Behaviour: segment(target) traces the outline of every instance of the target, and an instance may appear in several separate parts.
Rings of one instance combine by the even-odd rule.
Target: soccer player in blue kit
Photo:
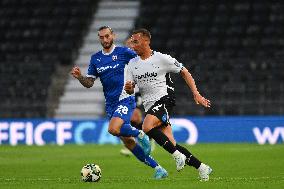
[[[167,177],[168,175],[167,171],[158,164],[150,155],[151,148],[148,136],[142,131],[131,126],[130,121],[131,116],[136,106],[134,97],[127,94],[124,89],[125,75],[125,66],[129,61],[131,59],[137,56],[135,52],[126,47],[118,47],[113,43],[115,35],[112,29],[108,26],[101,26],[98,31],[98,36],[103,49],[92,55],[87,75],[83,76],[80,69],[76,66],[72,69],[71,73],[84,87],[89,88],[93,86],[95,79],[99,77],[102,84],[106,103],[106,110],[108,117],[110,120],[108,129],[109,133],[115,136],[120,137],[126,147],[135,155],[138,160],[155,169],[154,178],[159,179]],[[136,142],[134,136],[138,139],[140,145]]]

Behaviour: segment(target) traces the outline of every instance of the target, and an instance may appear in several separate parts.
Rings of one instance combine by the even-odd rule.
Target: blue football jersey
[[[99,77],[101,81],[107,106],[115,104],[120,100],[130,96],[124,90],[125,64],[128,64],[129,60],[137,56],[134,51],[126,47],[120,47],[114,46],[112,52],[108,53],[104,53],[102,50],[92,55],[89,66],[87,76],[88,77],[96,78]]]

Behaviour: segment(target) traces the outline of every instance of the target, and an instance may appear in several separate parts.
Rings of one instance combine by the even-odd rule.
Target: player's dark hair
[[[102,26],[97,30],[100,31],[104,29],[109,29],[112,34],[113,32],[113,31],[111,27],[109,26]]]
[[[141,29],[137,29],[132,32],[132,34],[142,34],[144,36],[149,37],[147,38],[151,39],[151,34],[148,30],[144,28],[139,28]]]

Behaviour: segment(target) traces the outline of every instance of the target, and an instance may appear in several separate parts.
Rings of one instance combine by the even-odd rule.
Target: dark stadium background
[[[138,16],[135,20],[135,28],[144,27],[150,30],[153,36],[152,45],[153,49],[168,54],[176,58],[190,69],[202,94],[211,99],[213,105],[209,111],[195,105],[181,78],[176,78],[176,84],[177,106],[175,110],[175,115],[284,115],[284,65],[283,61],[284,51],[284,3],[279,0],[246,0],[227,1],[197,0],[178,0],[174,1],[160,0],[155,1],[143,0],[140,4]],[[41,118],[52,117],[59,98],[64,92],[64,83],[70,70],[62,68],[69,68],[73,65],[94,14],[97,9],[97,1],[91,0],[78,1],[74,0],[1,0],[0,5],[0,83],[1,91],[0,114],[1,118]],[[60,74],[61,78],[56,78],[57,87],[50,88],[56,74]]]
[[[95,188],[129,188],[136,184],[135,188],[262,188],[283,188],[284,97],[284,1],[276,0],[116,0],[0,0],[0,188],[80,188],[93,186],[80,182],[79,172],[84,164],[94,162],[102,166],[102,178]],[[103,25],[110,25],[118,35],[117,44],[122,45],[133,29],[142,27],[148,29],[152,34],[152,49],[170,55],[186,66],[193,76],[201,94],[211,100],[212,107],[207,109],[195,104],[191,93],[180,75],[172,75],[176,85],[176,105],[173,116],[173,129],[175,137],[212,166],[215,171],[209,182],[200,184],[192,170],[177,174],[168,155],[158,146],[153,154],[169,170],[170,176],[166,181],[158,182],[149,179],[150,171],[141,165],[137,171],[137,161],[119,156],[119,151],[122,147],[118,139],[107,133],[107,121],[104,109],[104,99],[100,82],[96,81],[93,88],[85,89],[70,74],[72,67],[78,65],[86,73],[91,54],[101,49],[97,36],[97,29]],[[118,145],[100,145],[107,143]]]

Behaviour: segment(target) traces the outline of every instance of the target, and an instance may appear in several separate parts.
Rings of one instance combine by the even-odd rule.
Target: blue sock
[[[150,155],[148,156],[146,156],[145,160],[145,164],[146,164],[151,167],[154,168],[159,165],[158,164]]]
[[[159,165],[158,164],[151,156],[145,156],[143,149],[137,144],[136,145],[132,151],[132,152],[137,158],[138,159],[142,162],[151,167],[154,168]]]
[[[123,124],[120,130],[120,136],[131,137],[129,136],[137,137],[139,134],[139,130],[133,127],[129,124]]]

